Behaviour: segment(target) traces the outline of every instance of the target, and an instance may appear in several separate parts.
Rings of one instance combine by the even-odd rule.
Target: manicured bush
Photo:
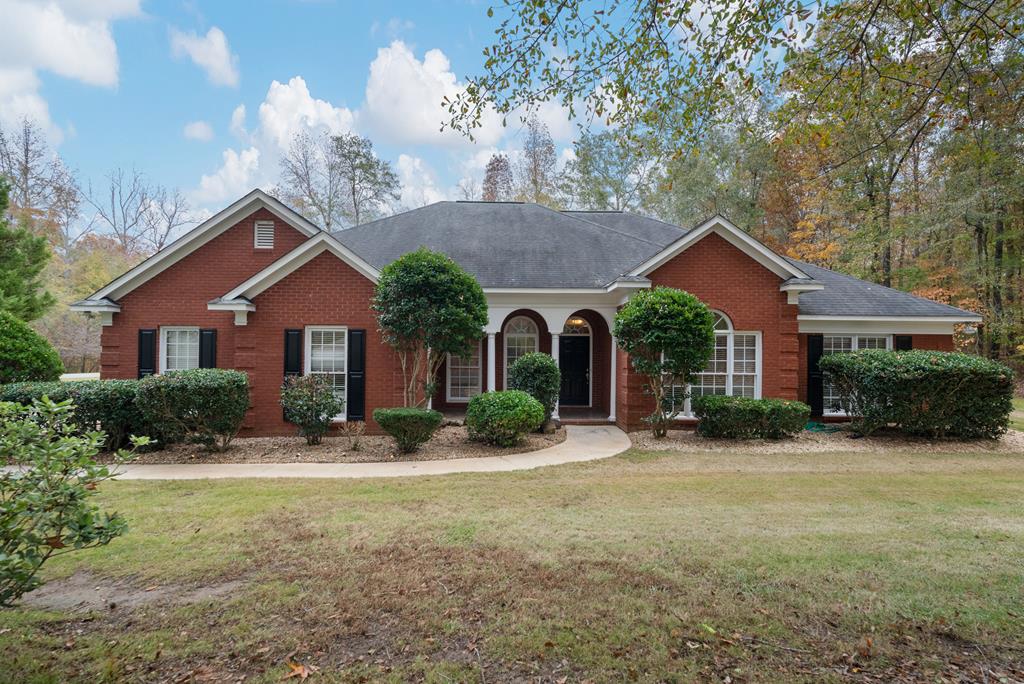
[[[286,419],[298,426],[299,434],[305,436],[308,445],[320,444],[323,435],[327,433],[334,417],[344,411],[344,401],[335,395],[325,377],[318,375],[287,377],[282,387],[280,402],[284,408]]]
[[[37,333],[23,321],[4,311],[0,311],[0,384],[31,381],[57,381],[64,370],[60,357],[47,340]]]
[[[619,347],[629,354],[633,369],[647,380],[645,390],[654,397],[655,411],[645,419],[651,426],[654,437],[663,438],[682,398],[678,393],[673,397],[668,396],[670,388],[688,386],[692,375],[701,371],[714,351],[715,339],[713,314],[704,303],[689,293],[674,288],[658,287],[651,290],[640,290],[616,314],[613,333],[617,338]]]
[[[101,432],[78,434],[71,415],[74,408],[69,401],[56,403],[44,398],[29,406],[0,402],[0,450],[8,463],[22,468],[0,473],[0,606],[7,606],[41,583],[36,574],[50,557],[107,544],[126,530],[126,522],[120,514],[103,511],[90,501],[95,496],[98,484],[114,475],[111,468],[96,463],[95,457],[105,439]],[[120,451],[114,461],[119,464],[131,459],[130,452]],[[136,438],[136,446],[144,445],[145,438]]]
[[[544,408],[539,401],[521,390],[508,390],[477,395],[470,400],[466,414],[466,423],[470,438],[503,447],[513,446],[519,443],[525,434],[537,430],[545,419]]]
[[[200,443],[214,451],[224,451],[240,428],[249,404],[249,386],[247,374],[239,371],[216,369],[194,369],[149,376],[139,382],[137,404],[145,420],[159,433]]]
[[[698,419],[697,432],[703,436],[715,438],[750,439],[781,439],[795,436],[805,428],[811,412],[810,406],[801,402],[776,399],[759,399],[714,395],[694,397],[692,404],[694,414]]]
[[[543,406],[545,412],[544,417],[545,422],[550,418],[559,397],[561,382],[560,370],[556,361],[548,354],[535,352],[525,354],[517,359],[509,370],[508,385],[509,389],[526,391]]]
[[[400,408],[384,408],[374,409],[373,418],[387,434],[394,438],[400,451],[404,453],[411,453],[417,450],[423,443],[427,442],[443,421],[443,416],[440,412],[428,409],[409,407]]]
[[[854,418],[854,426],[861,433],[868,434],[891,424],[907,434],[934,438],[974,439],[979,438],[998,438],[1008,427],[1014,387],[1014,372],[1003,364],[974,355],[920,350],[895,352],[882,350],[867,350],[844,354],[835,354],[822,357],[820,366],[842,395],[848,398],[844,410]]]
[[[70,400],[74,406],[73,420],[83,433],[101,429],[106,435],[104,449],[112,450],[127,446],[130,435],[147,436],[158,443],[162,442],[162,437],[146,423],[136,403],[139,382],[133,380],[92,380],[73,382],[44,382],[16,383],[0,387],[0,400],[29,405],[45,396],[56,402]]]

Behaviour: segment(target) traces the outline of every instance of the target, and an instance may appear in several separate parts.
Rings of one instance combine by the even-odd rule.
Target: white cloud
[[[396,17],[392,17],[386,22],[382,23],[378,20],[374,20],[371,25],[370,32],[371,37],[376,37],[380,33],[385,33],[388,37],[393,39],[406,32],[410,31],[415,28],[415,24],[410,20],[404,20]]]
[[[172,27],[170,31],[170,37],[172,52],[175,57],[187,56],[206,73],[209,81],[214,85],[237,86],[239,82],[238,56],[231,53],[226,36],[219,27],[211,27],[204,37],[192,32],[186,33]]]
[[[439,189],[436,173],[420,158],[401,153],[397,161],[396,168],[402,187],[400,202],[403,209],[411,209],[447,199],[446,195]]]
[[[200,120],[191,122],[185,125],[183,132],[184,137],[188,139],[202,141],[210,141],[215,136],[212,127],[208,122]]]
[[[222,203],[228,198],[235,199],[251,189],[255,185],[260,164],[260,150],[255,147],[251,147],[239,153],[232,149],[228,149],[223,152],[223,164],[215,173],[202,176],[198,189],[191,195],[197,203]]]
[[[59,142],[61,133],[51,120],[47,104],[39,93],[40,84],[38,72],[43,70],[90,85],[113,88],[118,82],[119,64],[117,50],[110,27],[110,21],[140,14],[139,0],[117,0],[101,3],[84,0],[51,0],[47,2],[23,0],[0,0],[0,15],[3,19],[3,38],[0,42],[0,123],[7,125],[25,116],[31,117],[49,133],[54,142]]]
[[[304,129],[317,129],[322,128],[332,133],[349,132],[353,127],[354,115],[348,108],[336,107],[329,102],[312,97],[305,81],[302,77],[297,76],[290,79],[286,85],[273,80],[264,101],[258,111],[261,133],[281,149],[286,149],[295,134]]]
[[[229,127],[230,132],[238,138],[245,139],[248,134],[246,128],[246,108],[244,104],[240,104],[233,110]]]
[[[465,85],[458,81],[445,54],[439,49],[428,50],[420,62],[404,42],[396,39],[388,47],[379,49],[376,57],[371,64],[365,95],[365,103],[359,114],[359,123],[384,141],[399,144],[466,145],[469,139],[451,130],[440,131],[442,122],[447,120],[447,113],[442,104],[443,97],[452,98],[464,90]],[[480,144],[493,145],[503,136],[503,129],[500,119],[491,109],[484,113],[481,127],[473,133]]]

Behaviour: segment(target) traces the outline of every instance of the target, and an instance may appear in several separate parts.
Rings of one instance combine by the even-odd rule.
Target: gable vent
[[[255,248],[260,249],[272,249],[274,246],[274,223],[271,221],[255,221],[254,244]]]

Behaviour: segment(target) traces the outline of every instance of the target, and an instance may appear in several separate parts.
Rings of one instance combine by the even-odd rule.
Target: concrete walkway
[[[167,480],[241,478],[363,478],[419,476],[474,472],[501,472],[532,469],[539,467],[603,459],[622,452],[631,446],[628,436],[615,426],[567,426],[567,439],[556,446],[527,453],[487,457],[410,462],[240,464],[124,465],[118,478],[124,480],[158,479]]]

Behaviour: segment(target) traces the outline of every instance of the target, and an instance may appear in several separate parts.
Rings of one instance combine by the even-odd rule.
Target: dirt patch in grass
[[[243,586],[244,582],[240,580],[231,580],[209,585],[194,586],[162,585],[138,586],[126,580],[114,580],[98,577],[86,571],[80,570],[68,577],[52,581],[22,597],[22,605],[28,608],[69,612],[128,610],[151,604],[184,605],[229,596]]]
[[[416,452],[403,455],[396,450],[393,439],[387,436],[363,436],[359,438],[359,449],[355,450],[351,442],[345,437],[328,437],[319,445],[307,445],[302,437],[235,438],[226,452],[210,452],[195,444],[174,444],[165,449],[141,454],[133,463],[142,464],[209,463],[351,463],[442,460],[505,455],[535,451],[555,445],[565,440],[566,432],[564,427],[549,435],[535,433],[527,435],[519,446],[504,448],[496,447],[469,440],[466,427],[449,425],[439,429],[431,439]]]
[[[963,442],[948,440],[936,441],[909,437],[892,432],[880,432],[868,437],[855,437],[844,426],[833,432],[818,432],[804,431],[794,438],[774,441],[768,440],[738,440],[705,438],[690,430],[671,430],[665,439],[655,439],[648,430],[629,433],[634,447],[648,451],[669,450],[687,453],[724,452],[739,451],[758,454],[796,454],[818,452],[887,453],[896,451],[907,454],[950,453],[1024,453],[1024,432],[1011,429],[999,440],[975,440]]]

